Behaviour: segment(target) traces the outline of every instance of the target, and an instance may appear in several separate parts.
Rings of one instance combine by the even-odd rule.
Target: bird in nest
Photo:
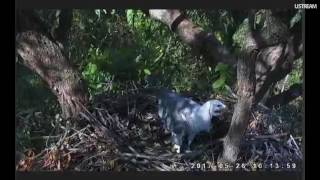
[[[162,89],[157,91],[158,107],[158,114],[164,126],[171,134],[171,141],[173,145],[173,149],[178,153],[185,151],[190,151],[190,146],[194,139],[196,135],[202,132],[209,132],[215,122],[226,108],[226,105],[222,101],[213,99],[206,102],[202,105],[194,101],[190,98],[183,97],[171,91],[164,89]]]

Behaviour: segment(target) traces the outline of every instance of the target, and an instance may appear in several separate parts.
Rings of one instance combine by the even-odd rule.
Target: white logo
[[[295,9],[317,9],[317,4],[296,4],[294,5]]]

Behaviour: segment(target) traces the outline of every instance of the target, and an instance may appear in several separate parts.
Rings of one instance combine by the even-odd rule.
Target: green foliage
[[[295,24],[299,23],[302,19],[302,10],[300,10],[291,18],[290,22],[290,26],[288,27],[292,28]]]
[[[113,77],[108,73],[106,73],[100,70],[98,70],[97,65],[90,62],[87,65],[82,73],[82,74],[84,78],[87,82],[89,87],[89,92],[92,96],[93,95],[107,91],[112,90],[112,83]]]
[[[289,73],[289,78],[288,83],[289,81],[288,86],[294,85],[292,84],[302,83],[303,79],[303,59],[299,58],[301,59],[296,60],[294,63],[294,67],[292,71],[292,72]]]
[[[183,45],[180,41],[167,27],[160,23],[151,19],[145,15],[142,11],[138,10],[127,10],[126,13],[127,21],[128,25],[134,36],[136,48],[138,53],[136,55],[140,58],[136,58],[137,67],[138,71],[138,81],[143,83],[149,76],[155,77],[160,80],[162,84],[166,86],[181,87],[181,83],[185,81],[181,81],[183,74],[181,74],[184,65],[181,62],[186,54],[187,54],[185,45]]]
[[[101,16],[101,13],[107,14],[107,11],[105,9],[99,10],[101,9],[97,9],[96,8],[95,13],[98,17],[99,20]]]
[[[144,69],[144,73],[147,75],[151,75],[151,73],[149,69]]]
[[[246,42],[246,39],[249,33],[249,21],[247,17],[243,22],[238,28],[238,29],[233,36],[233,43],[235,44],[233,44],[236,48],[237,49],[239,50],[243,48]]]
[[[147,39],[151,37],[153,33],[161,27],[162,27],[162,24],[154,21],[145,15],[142,11],[138,10],[130,10],[130,9],[126,11],[127,15],[127,21],[129,26],[135,31],[139,32],[140,38],[142,38]]]
[[[130,26],[134,26],[135,24],[135,17],[138,15],[136,10],[134,10],[130,9],[126,11],[126,15],[127,21]],[[139,15],[141,20],[141,16],[142,16],[140,12]]]
[[[203,62],[202,57],[196,56],[191,53],[190,47],[181,42],[175,33],[171,32],[169,28],[163,24],[145,15],[141,10],[133,9],[122,10],[108,9],[95,9],[91,10],[73,10],[73,18],[70,36],[68,40],[70,45],[69,50],[69,59],[78,66],[89,86],[91,95],[106,91],[119,91],[127,82],[132,81],[139,85],[156,85],[169,86],[179,91],[184,90],[201,91],[223,93],[227,86],[231,86],[235,80],[235,73],[232,68],[224,64],[220,64],[213,70],[209,68]],[[247,11],[213,10],[185,10],[186,15],[194,22],[208,32],[212,32],[220,42],[231,50],[240,49],[243,45],[249,32],[247,15]],[[50,26],[54,24],[59,14],[60,10],[40,10],[39,13],[45,21],[47,17]],[[265,10],[261,10],[256,15],[256,25],[259,30],[264,27],[266,19]],[[297,11],[292,14],[291,21],[292,26],[299,21],[301,14]],[[297,81],[299,74],[291,74],[292,81]]]
[[[201,27],[207,32],[212,32],[220,43],[233,50],[233,41],[232,37],[235,32],[237,29],[239,24],[242,23],[243,18],[247,16],[246,15],[236,11],[224,10],[189,10],[185,13],[187,13],[188,17],[190,17],[193,22],[197,24]]]
[[[215,69],[215,75],[219,77],[216,79],[212,85],[213,90],[220,92],[225,92],[226,88],[226,86],[230,86],[231,84],[234,80],[235,75],[234,74],[232,67],[231,67],[228,65],[220,63],[220,64],[217,65]]]
[[[229,88],[235,84],[236,78],[235,69],[225,64],[219,64],[214,68],[209,67],[205,64],[202,56],[192,54],[190,47],[182,42],[180,38],[165,25],[147,16],[140,10],[91,9],[93,10],[73,10],[73,15],[71,32],[67,40],[69,44],[66,53],[71,63],[76,65],[88,85],[91,97],[101,93],[120,93],[132,82],[139,87],[147,85],[159,85],[181,91],[189,91],[202,97],[209,97],[212,93],[221,94],[227,93]],[[23,111],[33,106],[32,112],[23,114],[23,125],[17,128],[16,139],[20,149],[31,148],[34,144],[31,137],[39,135],[34,131],[45,127],[46,135],[54,128],[51,124],[58,126],[62,124],[50,118],[37,119],[34,115],[35,111],[45,111],[51,115],[57,113],[59,104],[54,96],[39,77],[33,73],[18,65],[16,85],[16,111]],[[244,45],[249,32],[247,11],[213,10],[184,10],[188,17],[207,32],[212,32],[219,42],[224,45],[234,53],[241,49]],[[59,10],[41,10],[37,12],[53,31],[57,27]],[[288,79],[288,85],[302,82],[302,60],[298,60]],[[292,27],[301,22],[301,11],[292,14],[288,19],[288,26]],[[256,26],[259,31],[265,26],[266,16],[259,12],[256,16]],[[62,131],[55,134],[62,134]]]
[[[97,9],[92,11],[82,10],[75,11],[74,16],[73,32],[72,44],[79,46],[73,46],[72,53],[83,71],[83,75],[88,82],[90,89],[90,93],[94,94],[107,90],[115,90],[127,81],[135,81],[139,84],[153,83],[149,85],[156,85],[169,86],[178,90],[204,90],[222,92],[225,84],[229,84],[231,78],[227,72],[230,70],[221,65],[214,71],[208,71],[207,66],[199,63],[201,57],[196,57],[190,53],[190,48],[180,41],[176,34],[171,32],[165,25],[146,16],[142,11],[130,9],[124,11],[114,10],[101,10]],[[224,44],[230,44],[232,38],[229,34],[233,32],[236,26],[234,25],[236,21],[229,11],[216,11],[188,10],[187,13],[196,24],[198,24],[208,31],[213,32],[219,41]],[[110,83],[106,83],[106,78],[113,83],[110,89]]]

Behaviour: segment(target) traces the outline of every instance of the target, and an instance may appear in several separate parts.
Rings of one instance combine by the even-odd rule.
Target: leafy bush
[[[235,75],[233,69],[229,65],[223,64],[218,64],[215,69],[215,75],[219,77],[214,81],[214,82],[212,85],[213,90],[220,92],[225,92],[227,87],[227,86],[231,86],[232,83],[235,79]]]

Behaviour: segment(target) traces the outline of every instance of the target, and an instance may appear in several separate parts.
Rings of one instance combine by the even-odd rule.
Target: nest
[[[92,108],[81,114],[80,122],[90,122],[79,128],[66,128],[64,132],[59,136],[59,140],[52,146],[47,148],[36,154],[32,151],[25,152],[24,158],[18,162],[17,170],[25,171],[36,170],[66,170],[89,171],[205,171],[219,171],[230,170],[230,167],[219,166],[217,162],[218,157],[222,149],[222,143],[221,138],[227,133],[232,115],[232,109],[223,116],[220,121],[215,124],[215,131],[209,135],[201,135],[197,137],[191,147],[194,150],[190,153],[177,154],[172,151],[172,145],[170,142],[170,134],[161,125],[157,115],[156,99],[150,96],[134,92],[123,95],[103,95],[97,96]],[[291,135],[283,132],[283,128],[277,125],[278,129],[273,131],[273,135],[267,134],[270,123],[270,118],[274,118],[269,111],[262,108],[254,110],[250,124],[240,151],[237,163],[241,163],[240,168],[236,167],[231,167],[234,169],[249,171],[254,170],[264,170],[267,164],[278,163],[286,164],[293,163],[298,166],[301,164],[302,157],[299,145]],[[256,166],[252,166],[257,162],[262,163],[264,167]],[[294,165],[290,164],[290,168]]]

